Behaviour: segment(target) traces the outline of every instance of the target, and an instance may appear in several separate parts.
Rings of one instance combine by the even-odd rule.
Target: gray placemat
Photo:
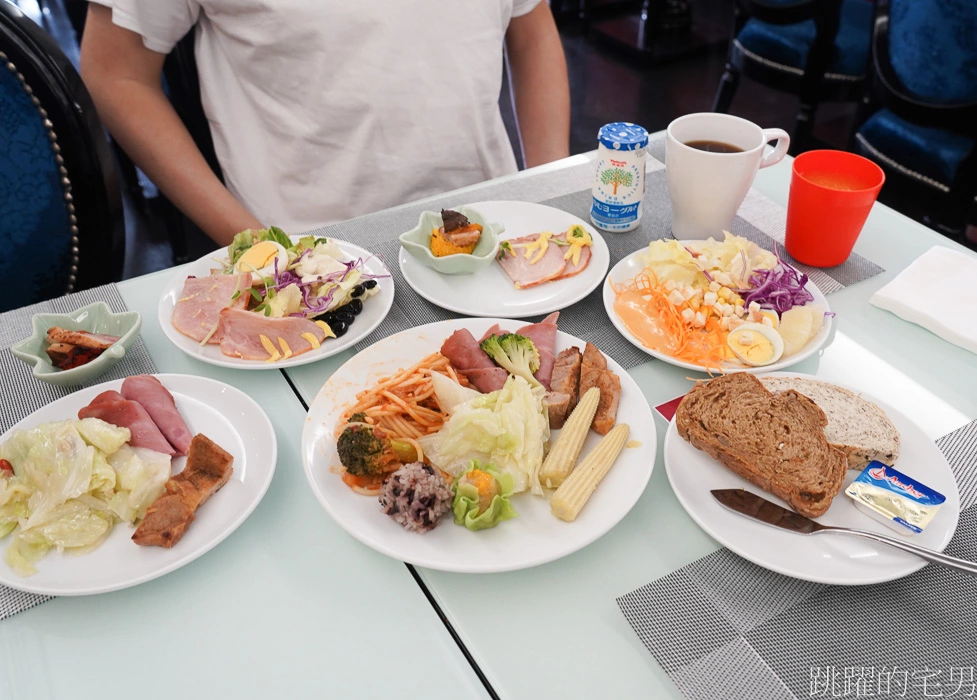
[[[396,287],[395,302],[389,314],[375,331],[355,346],[359,351],[385,337],[423,324],[462,317],[428,302],[409,286],[398,268],[399,234],[415,226],[421,212],[470,202],[503,199],[539,202],[568,212],[589,222],[593,163],[541,174],[530,178],[489,185],[466,194],[437,197],[412,205],[365,216],[316,230],[314,234],[352,241],[371,250],[383,260],[391,270]],[[882,272],[882,268],[855,254],[837,268],[819,269],[801,265],[788,256],[782,245],[786,215],[784,209],[756,191],[751,191],[734,222],[733,231],[776,253],[808,275],[824,294],[828,294]],[[664,142],[660,139],[651,146],[641,225],[632,232],[603,234],[610,252],[610,268],[624,257],[656,240],[671,237],[671,208],[666,174],[660,160],[664,159]],[[620,335],[608,319],[599,287],[586,298],[562,311],[559,322],[561,330],[594,343],[628,370],[650,359]]]
[[[723,549],[617,599],[617,604],[641,640],[680,690],[690,700],[724,700],[728,698],[758,698],[786,700],[815,697],[907,697],[975,697],[977,675],[977,578],[931,564],[914,574],[892,582],[869,586],[847,587],[815,584],[773,573]],[[948,555],[977,561],[977,420],[936,441],[953,469],[960,493],[962,511],[956,533],[945,551]]]
[[[56,299],[0,314],[0,394],[3,398],[0,408],[0,435],[36,410],[78,389],[80,387],[60,387],[38,381],[33,377],[30,367],[13,356],[9,347],[32,333],[31,320],[34,313],[65,313],[97,301],[104,301],[113,311],[120,312],[128,309],[114,284],[83,291]],[[156,373],[156,367],[140,336],[130,347],[123,358],[106,373],[90,382],[96,384],[136,374]],[[49,600],[50,596],[35,595],[0,586],[0,620]],[[5,550],[8,543],[0,539],[0,550]]]

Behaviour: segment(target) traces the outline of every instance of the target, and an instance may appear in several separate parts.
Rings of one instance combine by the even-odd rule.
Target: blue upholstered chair
[[[713,111],[728,112],[742,74],[769,87],[799,95],[800,105],[792,137],[791,152],[796,154],[809,147],[816,109],[821,101],[860,101],[867,86],[873,5],[871,0],[737,0],[734,6],[734,24],[725,71],[716,94]]]
[[[873,38],[873,67],[872,106],[877,109],[859,127],[853,141],[854,150],[876,161],[887,173],[887,186],[904,190],[931,212],[930,223],[944,232],[956,237],[965,227],[977,193],[977,2],[973,0],[880,0]]]
[[[120,196],[108,145],[90,98],[77,73],[54,41],[43,30],[6,0],[0,0],[0,278],[3,282],[0,312],[121,278],[124,249],[124,232]]]

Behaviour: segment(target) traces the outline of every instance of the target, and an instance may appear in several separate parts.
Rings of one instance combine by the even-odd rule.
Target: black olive
[[[353,298],[345,307],[355,315],[357,315],[362,312],[363,308],[363,302],[359,299]]]
[[[363,285],[359,284],[352,288],[351,292],[351,296],[354,300],[363,295],[365,290]]]
[[[344,307],[334,312],[334,318],[339,321],[346,323],[348,325],[352,323],[355,319],[355,314]]]
[[[335,320],[331,322],[326,321],[337,338],[341,337],[347,332],[348,328],[348,324],[339,320]]]
[[[365,289],[371,289],[375,288],[378,284],[376,280],[371,279],[363,282],[362,284]]]

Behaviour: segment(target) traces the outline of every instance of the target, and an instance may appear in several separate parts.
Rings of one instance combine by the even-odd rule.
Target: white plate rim
[[[490,308],[439,298],[425,289],[411,273],[416,266],[418,273],[430,270],[415,259],[401,246],[398,252],[400,271],[408,285],[420,296],[427,301],[446,310],[472,317],[486,318],[504,315],[508,318],[519,319],[540,316],[564,309],[585,298],[603,282],[610,264],[609,249],[601,234],[590,223],[563,210],[540,203],[515,200],[487,200],[464,205],[475,209],[508,205],[529,206],[552,210],[564,216],[574,219],[590,233],[594,240],[591,262],[583,273],[566,280],[558,280],[555,284],[584,278],[595,264],[602,268],[592,281],[585,284],[572,294],[550,304],[538,304],[527,309],[511,308],[495,304]],[[493,263],[470,276],[476,277],[494,265]],[[520,291],[530,297],[534,288]],[[504,231],[500,236],[500,242],[507,239]],[[465,299],[464,295],[459,295],[458,299]],[[599,256],[604,263],[597,262]]]
[[[638,349],[654,358],[684,369],[708,373],[707,368],[682,361],[647,347],[628,330],[617,316],[614,310],[615,293],[611,285],[619,272],[637,260],[648,248],[645,247],[631,253],[620,260],[610,271],[606,277],[602,289],[602,295],[605,311],[612,324],[622,336]],[[720,369],[724,372],[744,372],[756,374],[773,372],[785,369],[807,359],[824,348],[833,337],[834,316],[827,315],[818,334],[806,344],[801,351],[770,365],[758,367],[727,366]],[[832,310],[825,296],[813,281],[809,278],[805,287],[814,297],[814,303],[819,303],[824,306],[826,314]],[[681,241],[685,243],[702,241]]]
[[[342,382],[343,365],[326,381],[310,404],[302,437],[302,449],[303,469],[310,488],[318,501],[333,520],[356,540],[382,554],[409,564],[446,572],[481,574],[522,570],[551,562],[572,554],[600,539],[621,522],[638,502],[649,484],[657,459],[658,434],[651,408],[640,389],[624,368],[611,357],[606,355],[609,368],[620,376],[622,384],[622,398],[625,391],[633,391],[644,412],[640,421],[629,419],[632,430],[630,440],[638,439],[642,441],[640,455],[649,455],[647,471],[643,473],[640,486],[630,492],[630,499],[606,527],[595,529],[588,537],[571,547],[526,561],[500,565],[490,563],[462,566],[439,560],[433,560],[420,557],[404,557],[403,553],[351,527],[337,512],[327,495],[321,491],[316,480],[313,456],[317,447],[316,435],[323,420],[316,415],[328,401],[330,381],[336,378]],[[382,344],[396,344],[399,338],[418,331],[442,329],[445,338],[454,330],[476,323],[487,328],[494,323],[513,325],[518,319],[486,318],[462,318],[431,323],[401,332],[380,340],[362,353],[367,353]],[[561,337],[582,346],[585,341],[559,330],[557,347],[569,347],[560,343]],[[346,496],[361,498],[343,485],[346,491],[336,490]],[[332,413],[323,410],[323,417],[328,418]],[[383,514],[377,509],[376,518],[383,518]],[[338,474],[330,476],[341,484]],[[454,525],[445,521],[438,527]],[[342,406],[333,406],[334,413]],[[353,358],[345,364],[357,360]]]
[[[682,488],[677,488],[672,472],[679,467],[670,456],[670,445],[676,441],[695,450],[678,435],[674,415],[666,430],[663,449],[664,468],[672,491],[687,514],[708,535],[725,547],[747,560],[770,571],[802,580],[829,585],[870,585],[896,580],[912,574],[926,566],[927,562],[921,559],[905,566],[902,570],[887,575],[867,576],[858,579],[840,578],[827,574],[812,574],[797,568],[778,563],[776,553],[771,547],[772,559],[760,556],[748,546],[744,547],[730,537],[729,533],[708,520],[698,506]],[[766,376],[796,377],[830,383],[850,390],[879,406],[888,415],[895,415],[918,430],[920,436],[929,442],[934,443],[904,413],[863,390],[841,382],[835,382],[818,376],[796,372],[773,372]],[[959,492],[952,470],[939,448],[934,446],[954,486],[953,493],[945,493],[947,500],[940,513],[949,512],[952,519],[945,541],[936,551],[943,551],[949,543],[959,524],[960,506]],[[772,494],[766,492],[741,477],[737,476],[744,488],[769,500],[785,505]],[[863,529],[876,531],[899,538],[899,535],[866,516]],[[750,518],[729,511],[716,502],[716,507],[723,509],[724,516],[747,522]],[[896,551],[883,544],[870,544],[879,551]],[[777,531],[776,527],[755,521],[755,525]],[[851,478],[855,471],[850,469],[846,477]],[[842,491],[835,498],[847,498]],[[949,505],[956,506],[947,511]]]
[[[84,588],[69,588],[31,585],[32,577],[20,577],[0,561],[0,584],[19,591],[41,595],[64,596],[86,596],[122,590],[162,577],[196,560],[214,548],[237,530],[254,511],[263,499],[271,484],[277,465],[277,436],[269,417],[254,399],[240,389],[211,378],[177,373],[154,373],[155,377],[178,393],[190,395],[198,391],[196,398],[203,400],[199,394],[203,387],[231,392],[242,407],[246,406],[252,418],[260,422],[269,440],[269,465],[246,507],[214,537],[201,546],[154,570],[115,583]],[[21,420],[0,436],[0,442],[4,441],[12,431],[40,425],[40,421],[33,420],[39,412],[61,404],[85,403],[103,391],[120,388],[124,379],[118,379],[83,388],[43,406]],[[117,523],[110,537],[119,537],[119,531],[128,538],[131,534],[125,523]],[[0,542],[4,550],[9,543],[5,537]],[[66,415],[61,421],[74,417]],[[79,555],[79,561],[83,561],[84,555]],[[48,556],[59,556],[54,552]],[[224,415],[230,424],[234,424]]]
[[[335,355],[351,347],[367,336],[383,322],[394,303],[394,281],[389,269],[379,256],[355,244],[331,237],[345,254],[364,258],[369,266],[375,263],[380,271],[374,271],[370,274],[385,274],[389,276],[377,280],[381,291],[369,299],[365,307],[373,307],[376,318],[363,324],[362,314],[343,337],[326,342],[317,350],[312,350],[289,359],[272,362],[234,358],[220,354],[218,346],[208,345],[202,350],[217,349],[218,355],[213,356],[202,351],[198,343],[176,330],[170,322],[175,304],[167,300],[172,296],[178,296],[188,275],[194,274],[193,268],[206,262],[216,263],[213,256],[227,249],[218,249],[214,254],[206,255],[190,263],[188,268],[170,279],[161,295],[158,305],[158,320],[165,336],[176,347],[190,357],[212,365],[236,369],[253,370],[283,369],[315,362]],[[293,242],[304,236],[290,235]]]

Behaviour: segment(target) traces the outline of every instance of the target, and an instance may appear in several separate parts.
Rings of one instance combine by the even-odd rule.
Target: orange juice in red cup
[[[788,204],[785,245],[788,253],[799,262],[816,267],[832,267],[843,263],[849,256],[885,180],[884,174],[880,167],[866,158],[847,152],[831,150],[818,150],[804,153],[794,158]]]

